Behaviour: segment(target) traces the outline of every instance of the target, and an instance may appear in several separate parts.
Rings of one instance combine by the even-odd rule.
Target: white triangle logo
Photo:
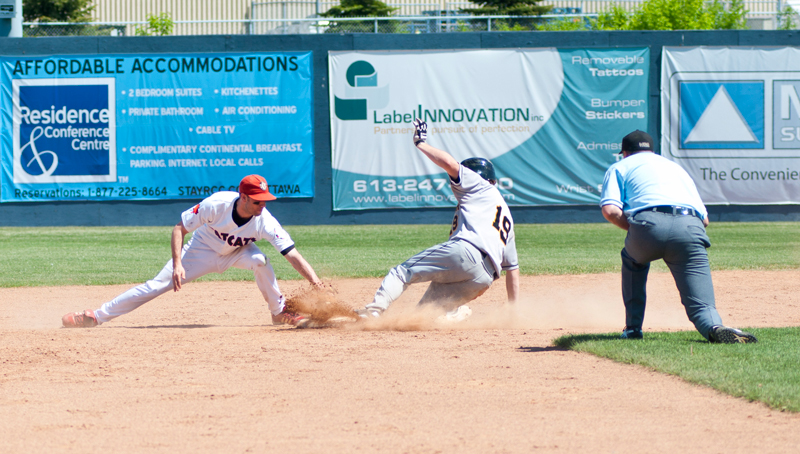
[[[730,97],[725,88],[722,84],[683,143],[714,142],[758,142],[757,138]]]

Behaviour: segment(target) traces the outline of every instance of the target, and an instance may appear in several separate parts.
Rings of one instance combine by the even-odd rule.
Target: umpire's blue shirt
[[[692,207],[705,220],[707,211],[691,178],[685,170],[677,164],[652,152],[645,151],[633,154],[612,165],[605,174],[601,196],[600,206],[614,205],[620,208],[628,217],[641,210],[658,206],[673,206]]]

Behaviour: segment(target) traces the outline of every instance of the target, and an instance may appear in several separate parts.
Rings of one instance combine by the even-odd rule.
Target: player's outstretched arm
[[[445,170],[452,179],[457,179],[459,175],[460,163],[447,152],[436,148],[426,143],[427,137],[427,123],[416,118],[413,123],[415,130],[413,139],[416,147],[421,151],[435,164]]]
[[[185,280],[185,271],[182,265],[181,256],[185,235],[189,233],[187,229],[184,227],[183,222],[180,222],[173,228],[171,240],[171,248],[173,260],[173,277],[174,291],[176,292],[181,289],[182,281]]]
[[[511,270],[506,271],[506,286],[508,302],[512,304],[517,302],[519,294],[519,268]]]
[[[311,266],[295,248],[284,255],[286,259],[293,267],[296,270],[306,279],[317,288],[323,288],[323,282],[320,280]]]
[[[615,205],[603,205],[602,208],[602,214],[606,220],[622,229],[627,231],[629,228],[629,224],[624,214],[623,210]]]

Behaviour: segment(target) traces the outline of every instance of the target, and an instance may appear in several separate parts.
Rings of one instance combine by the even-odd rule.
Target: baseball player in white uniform
[[[502,270],[506,271],[506,287],[508,300],[511,304],[517,300],[519,289],[519,267],[515,243],[514,222],[508,207],[499,191],[495,186],[497,180],[491,162],[482,158],[470,158],[460,163],[449,154],[426,143],[427,133],[427,123],[418,119],[413,122],[415,127],[414,144],[433,162],[446,171],[450,178],[451,188],[458,202],[449,240],[425,250],[390,270],[377,291],[372,302],[356,312],[363,318],[379,317],[412,283],[431,282],[419,305],[436,304],[443,308],[447,320],[460,321],[468,317],[472,311],[464,304],[483,294],[500,275]]]
[[[280,290],[270,261],[254,242],[266,238],[306,280],[318,288],[322,289],[323,284],[312,268],[297,250],[290,236],[265,208],[266,202],[277,198],[269,192],[266,180],[258,175],[250,175],[241,180],[238,193],[230,191],[217,192],[181,214],[181,220],[173,229],[171,240],[172,257],[156,277],[127,291],[93,311],[76,312],[65,315],[62,319],[63,327],[93,327],[130,312],[171,289],[179,291],[183,284],[213,272],[221,273],[231,267],[252,270],[258,287],[267,303],[271,312],[273,324],[296,324],[304,318],[298,314],[285,311],[285,299]],[[184,238],[190,232],[194,233],[184,246]]]

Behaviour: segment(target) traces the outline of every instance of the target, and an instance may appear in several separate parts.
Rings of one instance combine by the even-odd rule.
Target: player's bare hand
[[[172,278],[174,291],[177,292],[181,289],[182,283],[185,279],[185,269],[179,263],[174,269]]]
[[[415,129],[414,135],[413,137],[414,145],[417,146],[422,143],[425,143],[427,139],[427,123],[419,119],[415,119],[412,123]]]

